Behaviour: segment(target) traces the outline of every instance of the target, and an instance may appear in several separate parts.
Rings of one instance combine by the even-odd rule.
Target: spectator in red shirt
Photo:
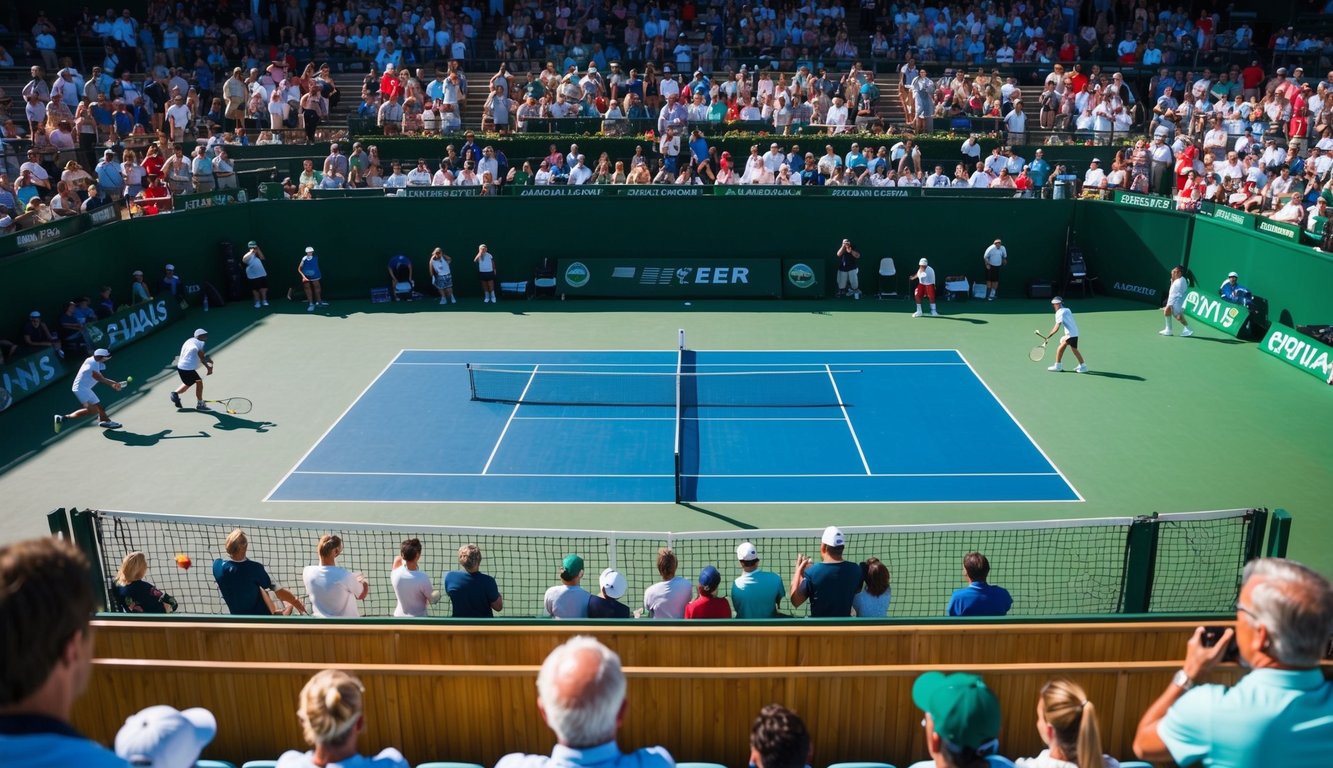
[[[698,582],[698,589],[699,597],[686,606],[685,619],[731,619],[731,609],[728,601],[715,595],[721,582],[721,577],[717,568],[711,565],[707,565],[700,572]]]
[[[1034,183],[1029,174],[1029,167],[1025,165],[1018,175],[1014,180],[1015,188],[1025,193],[1024,197],[1031,196],[1029,194],[1034,187]]]
[[[1264,72],[1257,60],[1252,62],[1250,66],[1242,70],[1241,77],[1243,96],[1247,99],[1258,96],[1258,90],[1265,77]]]
[[[1077,94],[1082,92],[1089,81],[1087,75],[1083,73],[1081,64],[1074,64],[1073,68],[1073,72],[1070,76],[1070,80],[1072,89],[1072,93]]]

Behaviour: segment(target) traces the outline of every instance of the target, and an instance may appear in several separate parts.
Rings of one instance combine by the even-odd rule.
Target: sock
[[[931,306],[932,313],[933,313],[937,312],[937,308],[935,303],[932,303]]]
[[[916,308],[916,312],[920,313],[922,310],[922,305],[917,303]]]
[[[1165,320],[1165,330],[1168,332],[1172,330],[1172,320],[1170,316],[1167,316]]]

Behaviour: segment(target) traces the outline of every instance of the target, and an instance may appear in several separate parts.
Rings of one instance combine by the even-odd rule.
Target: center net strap
[[[838,407],[842,405],[824,367],[806,370],[693,372],[683,364],[684,352],[675,371],[587,371],[514,367],[510,368],[468,365],[471,399],[476,401],[537,405],[636,406],[671,407],[681,410],[697,407]],[[832,373],[860,373],[849,368]]]

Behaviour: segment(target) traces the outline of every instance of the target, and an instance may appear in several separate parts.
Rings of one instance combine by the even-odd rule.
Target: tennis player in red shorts
[[[922,296],[929,298],[931,316],[938,316],[936,304],[936,276],[934,270],[929,266],[927,258],[920,258],[919,263],[919,270],[908,279],[918,281],[914,294],[916,305],[916,309],[912,317],[922,317]]]

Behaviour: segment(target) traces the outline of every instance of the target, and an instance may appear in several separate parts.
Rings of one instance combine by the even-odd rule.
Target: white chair
[[[894,261],[891,257],[885,257],[880,260],[879,273],[879,278],[877,298],[882,299],[889,297],[897,297],[899,294],[896,288],[896,267]]]

